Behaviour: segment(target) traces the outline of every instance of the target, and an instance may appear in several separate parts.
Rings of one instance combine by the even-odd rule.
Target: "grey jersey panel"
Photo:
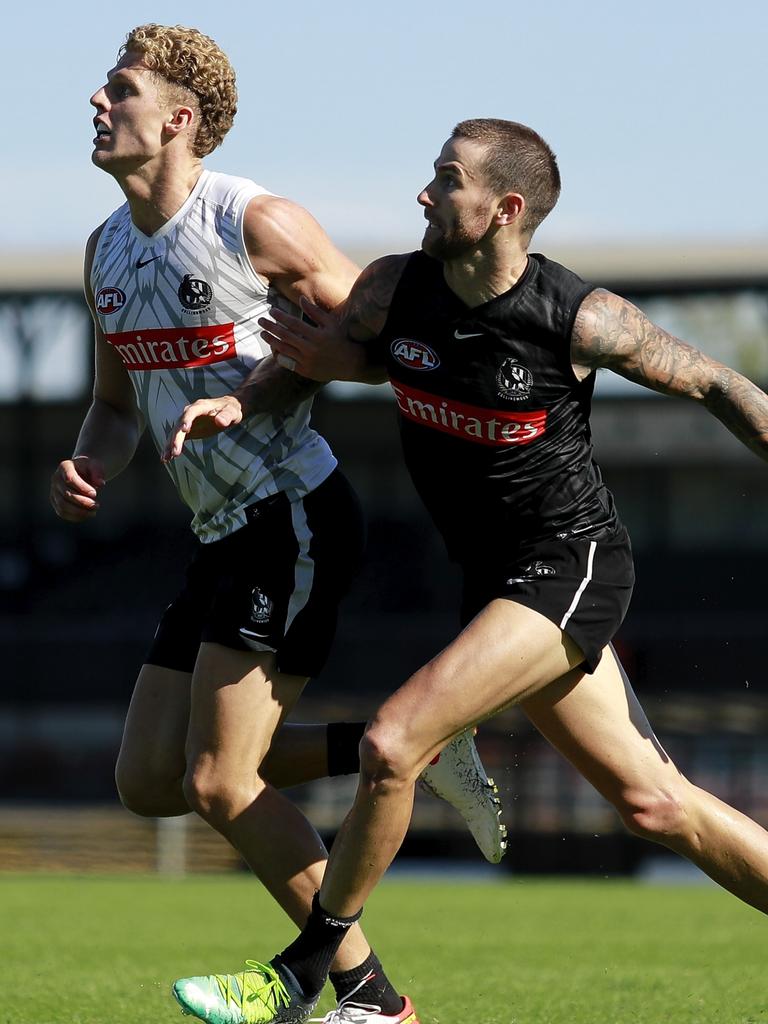
[[[128,370],[140,408],[158,451],[163,449],[169,431],[185,405],[201,397],[215,397],[231,392],[260,360],[271,353],[256,321],[274,305],[291,306],[254,273],[243,243],[243,217],[248,201],[266,190],[246,179],[204,171],[185,204],[159,232],[146,237],[133,226],[127,204],[113,213],[101,233],[91,277],[99,324]],[[236,427],[204,440],[188,442],[182,455],[167,466],[181,497],[195,513],[191,526],[203,543],[218,539],[245,523],[245,506],[282,490],[292,501],[316,488],[337,464],[326,442],[309,425],[311,399],[287,413],[251,415]]]

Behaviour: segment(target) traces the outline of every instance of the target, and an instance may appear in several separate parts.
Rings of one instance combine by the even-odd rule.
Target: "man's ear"
[[[498,225],[508,225],[520,220],[525,212],[526,204],[524,197],[520,193],[509,192],[500,200],[496,214],[495,220]]]
[[[170,117],[165,124],[165,130],[170,136],[175,136],[191,128],[195,119],[195,111],[190,106],[181,106],[174,109]]]

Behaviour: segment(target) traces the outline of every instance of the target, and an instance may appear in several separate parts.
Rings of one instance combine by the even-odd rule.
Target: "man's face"
[[[480,248],[489,231],[494,214],[498,207],[498,198],[493,196],[483,176],[482,167],[484,152],[482,145],[471,140],[459,138],[449,140],[443,147],[435,165],[435,176],[416,198],[424,208],[424,215],[428,222],[422,243],[423,250],[429,255],[444,261],[458,258]]]
[[[93,163],[112,174],[125,175],[145,164],[160,152],[163,144],[163,127],[171,114],[170,105],[159,89],[157,79],[142,63],[138,55],[127,52],[107,76],[107,82],[91,97],[90,103],[97,110],[93,120],[96,131],[92,156]]]

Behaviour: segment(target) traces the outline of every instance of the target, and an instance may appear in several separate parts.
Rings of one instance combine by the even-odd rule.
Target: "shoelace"
[[[247,970],[234,975],[213,975],[228,1008],[233,1005],[239,1009],[244,1009],[246,1003],[252,1003],[258,999],[266,1009],[272,1011],[282,1006],[287,1008],[290,1004],[290,996],[280,976],[273,967],[256,961],[245,960]]]
[[[309,1018],[310,1021],[318,1021],[324,1024],[364,1024],[372,1014],[380,1014],[381,1008],[375,1004],[351,1003],[344,999],[339,1005],[328,1013],[322,1018]]]
[[[319,1024],[363,1024],[371,1014],[381,1014],[381,1006],[356,1002],[352,1002],[352,996],[375,975],[371,973],[365,976],[340,1002],[338,1006],[321,1018],[309,1018],[309,1022],[319,1022]]]

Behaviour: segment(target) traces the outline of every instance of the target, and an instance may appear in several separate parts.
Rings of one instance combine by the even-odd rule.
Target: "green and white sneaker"
[[[468,729],[454,738],[441,752],[434,761],[423,770],[419,779],[420,787],[431,794],[448,802],[461,814],[484,857],[491,863],[499,863],[507,848],[507,829],[500,819],[502,808],[497,786],[487,774],[478,753],[474,739],[474,730]]]
[[[307,1001],[290,972],[281,965],[269,964],[246,960],[246,970],[232,975],[215,975],[186,978],[176,981],[172,987],[172,992],[185,1014],[211,1024],[304,1024],[317,1002],[317,997]]]

